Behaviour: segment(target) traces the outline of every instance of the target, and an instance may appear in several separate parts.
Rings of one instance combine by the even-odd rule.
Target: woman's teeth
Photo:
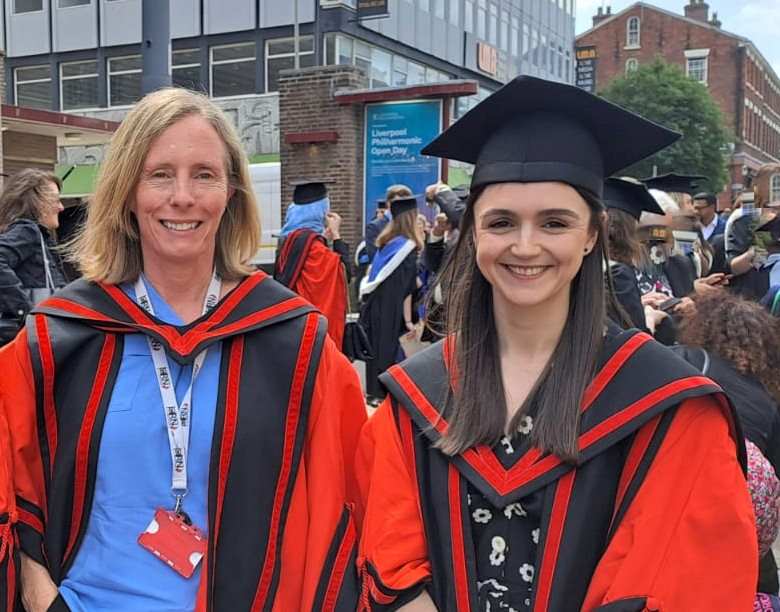
[[[505,265],[514,275],[521,276],[531,277],[536,276],[540,274],[546,270],[546,266],[519,266]]]
[[[167,221],[161,221],[165,228],[174,231],[185,231],[192,230],[198,227],[199,222],[182,223],[175,223]]]

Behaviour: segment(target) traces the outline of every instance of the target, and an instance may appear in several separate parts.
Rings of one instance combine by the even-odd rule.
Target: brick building
[[[688,0],[683,16],[642,2],[637,2],[620,12],[613,14],[610,9],[599,9],[593,20],[593,27],[575,39],[579,57],[589,57],[596,92],[604,89],[610,81],[659,56],[668,62],[679,65],[688,76],[706,85],[735,137],[735,147],[729,163],[730,182],[721,196],[720,206],[725,206],[750,183],[762,164],[780,162],[780,79],[750,39],[723,30],[715,12],[710,18],[709,5],[702,0]]]

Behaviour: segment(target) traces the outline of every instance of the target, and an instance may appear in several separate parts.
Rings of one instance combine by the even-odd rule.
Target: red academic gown
[[[442,342],[385,373],[383,379],[391,395],[365,426],[356,461],[364,511],[358,563],[364,580],[360,610],[394,610],[426,589],[440,612],[476,612],[476,570],[466,490],[472,486],[499,510],[540,490],[543,496],[536,574],[530,604],[533,612],[637,612],[650,609],[668,612],[746,612],[752,609],[758,564],[754,516],[739,456],[745,455],[730,407],[717,386],[641,332],[623,332],[607,342],[600,370],[583,399],[579,463],[575,468],[532,447],[506,470],[489,447],[476,447],[452,458],[431,447],[448,425],[437,404],[450,381]]]
[[[328,248],[324,237],[310,230],[296,230],[286,237],[276,265],[275,278],[314,305],[328,319],[328,333],[338,348],[342,348],[347,309],[347,291],[345,270],[340,255]]]
[[[141,331],[163,344],[171,358],[186,364],[213,342],[222,341],[222,364],[210,471],[208,549],[202,570],[197,611],[260,610],[319,610],[354,611],[357,602],[356,533],[352,517],[357,487],[351,467],[359,432],[366,418],[358,376],[325,333],[325,321],[308,303],[260,272],[245,279],[208,314],[186,327],[172,327],[147,314],[118,287],[77,281],[40,306],[28,321],[26,331],[0,352],[0,400],[9,424],[14,467],[14,484],[18,517],[17,530],[22,551],[47,567],[54,582],[60,584],[78,552],[90,512],[102,425],[121,359],[124,334]]]

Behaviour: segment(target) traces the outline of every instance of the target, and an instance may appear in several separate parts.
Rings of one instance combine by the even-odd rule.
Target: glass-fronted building
[[[574,81],[574,0],[388,0],[388,17],[357,22],[355,0],[298,0],[299,62],[302,67],[323,64],[355,64],[366,69],[371,87],[380,88],[455,79],[477,79],[482,97],[519,73],[568,82]],[[6,103],[118,120],[141,94],[141,0],[0,0],[0,45],[5,51]],[[280,71],[295,66],[295,46],[293,38],[294,0],[170,0],[172,46],[171,59],[173,84],[208,93],[234,119],[249,154],[272,154],[278,150],[278,105],[275,93]],[[67,163],[90,163],[99,153],[75,149]],[[458,113],[476,100],[464,100],[459,106]]]

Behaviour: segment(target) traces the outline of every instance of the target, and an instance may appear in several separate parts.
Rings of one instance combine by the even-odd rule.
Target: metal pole
[[[299,27],[298,0],[293,0],[294,22],[294,67],[297,71],[300,67],[299,48],[299,33]]]
[[[142,95],[171,85],[171,46],[169,0],[142,0],[142,74],[141,83]]]

